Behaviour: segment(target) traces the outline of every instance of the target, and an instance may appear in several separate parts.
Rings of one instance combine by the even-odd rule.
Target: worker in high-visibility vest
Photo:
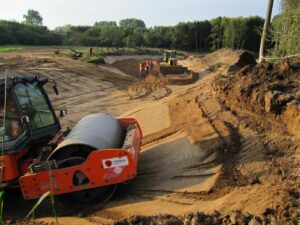
[[[148,76],[149,72],[150,66],[150,61],[148,58],[145,63],[146,65],[146,73]]]

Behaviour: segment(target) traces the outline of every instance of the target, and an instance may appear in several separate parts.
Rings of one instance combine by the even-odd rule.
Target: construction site
[[[250,52],[243,50],[221,49],[208,54],[197,55],[189,54],[179,57],[160,55],[138,55],[106,56],[105,64],[97,65],[55,54],[51,49],[30,49],[21,51],[0,53],[0,71],[1,77],[35,76],[41,79],[55,80],[57,93],[46,83],[45,88],[56,114],[60,116],[61,131],[76,129],[78,121],[87,116],[100,113],[108,114],[118,119],[119,123],[128,130],[126,118],[135,118],[129,123],[137,123],[135,130],[141,139],[136,148],[139,152],[138,167],[134,179],[124,183],[119,181],[108,201],[92,201],[75,204],[60,197],[60,189],[55,196],[56,218],[52,216],[51,199],[47,199],[35,210],[35,220],[28,219],[23,220],[42,192],[35,193],[30,185],[30,175],[20,177],[21,188],[10,188],[5,190],[4,205],[4,224],[55,224],[55,218],[61,225],[132,224],[296,224],[299,218],[300,191],[300,79],[300,64],[297,58],[285,59],[257,64],[255,57]],[[151,60],[152,66],[145,78],[140,77],[140,65],[146,60]],[[60,148],[68,147],[67,138],[77,133],[71,132]],[[31,169],[38,179],[42,169]],[[103,163],[108,167],[117,162],[112,161]],[[74,199],[87,198],[75,194]],[[174,66],[179,67],[179,73],[175,74]],[[78,163],[76,158],[72,165],[79,165],[83,162]],[[128,156],[130,166],[132,159]],[[92,129],[92,124],[88,125]]]

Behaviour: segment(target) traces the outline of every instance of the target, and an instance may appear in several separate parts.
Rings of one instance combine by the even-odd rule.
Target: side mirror
[[[25,115],[27,116],[22,116],[21,119],[23,124],[27,124],[31,122],[30,121],[29,116]]]

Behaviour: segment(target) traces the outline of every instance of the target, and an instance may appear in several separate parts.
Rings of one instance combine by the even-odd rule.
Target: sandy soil
[[[56,109],[67,108],[69,115],[62,119],[62,125],[72,127],[79,119],[85,115],[97,112],[106,112],[116,116],[132,116],[138,119],[142,127],[144,135],[138,176],[132,183],[120,186],[115,197],[106,205],[89,205],[79,210],[59,205],[60,224],[70,225],[111,223],[137,215],[149,216],[161,214],[171,214],[179,217],[194,212],[214,213],[217,209],[223,216],[230,215],[235,209],[248,213],[247,221],[256,219],[250,215],[258,215],[257,221],[284,221],[284,224],[293,224],[297,217],[295,206],[299,200],[299,186],[280,165],[291,163],[290,158],[297,157],[296,152],[298,140],[293,133],[282,133],[281,126],[264,132],[264,125],[250,126],[248,121],[259,120],[244,115],[226,104],[226,98],[216,89],[215,78],[227,73],[232,65],[236,66],[243,52],[233,52],[229,50],[224,50],[209,56],[198,58],[191,57],[181,63],[196,72],[201,72],[199,79],[188,85],[171,85],[162,78],[151,77],[144,82],[108,66],[97,66],[59,57],[16,56],[8,55],[0,59],[0,69],[10,68],[11,73],[23,72],[36,74],[56,79],[60,88],[60,96],[50,95]],[[18,202],[18,208],[15,204],[7,204],[6,215],[10,218],[21,218],[32,203],[23,201],[17,193],[9,202]],[[53,222],[51,210],[45,203],[38,213],[38,221]],[[224,65],[213,71],[207,69],[219,62],[213,61],[218,56],[223,59]],[[270,152],[283,148],[278,156],[270,156]],[[262,120],[266,120],[266,116],[254,113],[250,114]],[[250,112],[237,104],[234,105],[242,112]],[[127,58],[123,66],[122,61],[118,62],[121,66],[129,67]],[[230,224],[234,219],[228,217],[229,222],[224,224]],[[269,213],[276,209],[275,213]]]

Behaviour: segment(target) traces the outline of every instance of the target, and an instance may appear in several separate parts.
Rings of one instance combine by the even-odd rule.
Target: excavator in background
[[[25,199],[35,199],[50,191],[54,195],[58,195],[77,202],[106,201],[113,195],[118,184],[125,183],[132,180],[137,174],[138,161],[140,152],[142,133],[139,123],[133,118],[124,118],[116,119],[108,115],[99,113],[87,116],[80,120],[76,126],[69,132],[62,132],[60,123],[47,94],[44,88],[49,79],[41,79],[35,76],[18,76],[0,79],[0,148],[1,153],[0,160],[0,184],[2,188],[20,188]],[[57,88],[54,81],[53,89],[58,94]]]
[[[187,67],[184,67],[180,65],[177,65],[177,52],[173,50],[165,50],[163,54],[163,60],[160,64],[160,73],[164,75],[172,74],[176,75],[180,74],[184,74],[187,73]]]

